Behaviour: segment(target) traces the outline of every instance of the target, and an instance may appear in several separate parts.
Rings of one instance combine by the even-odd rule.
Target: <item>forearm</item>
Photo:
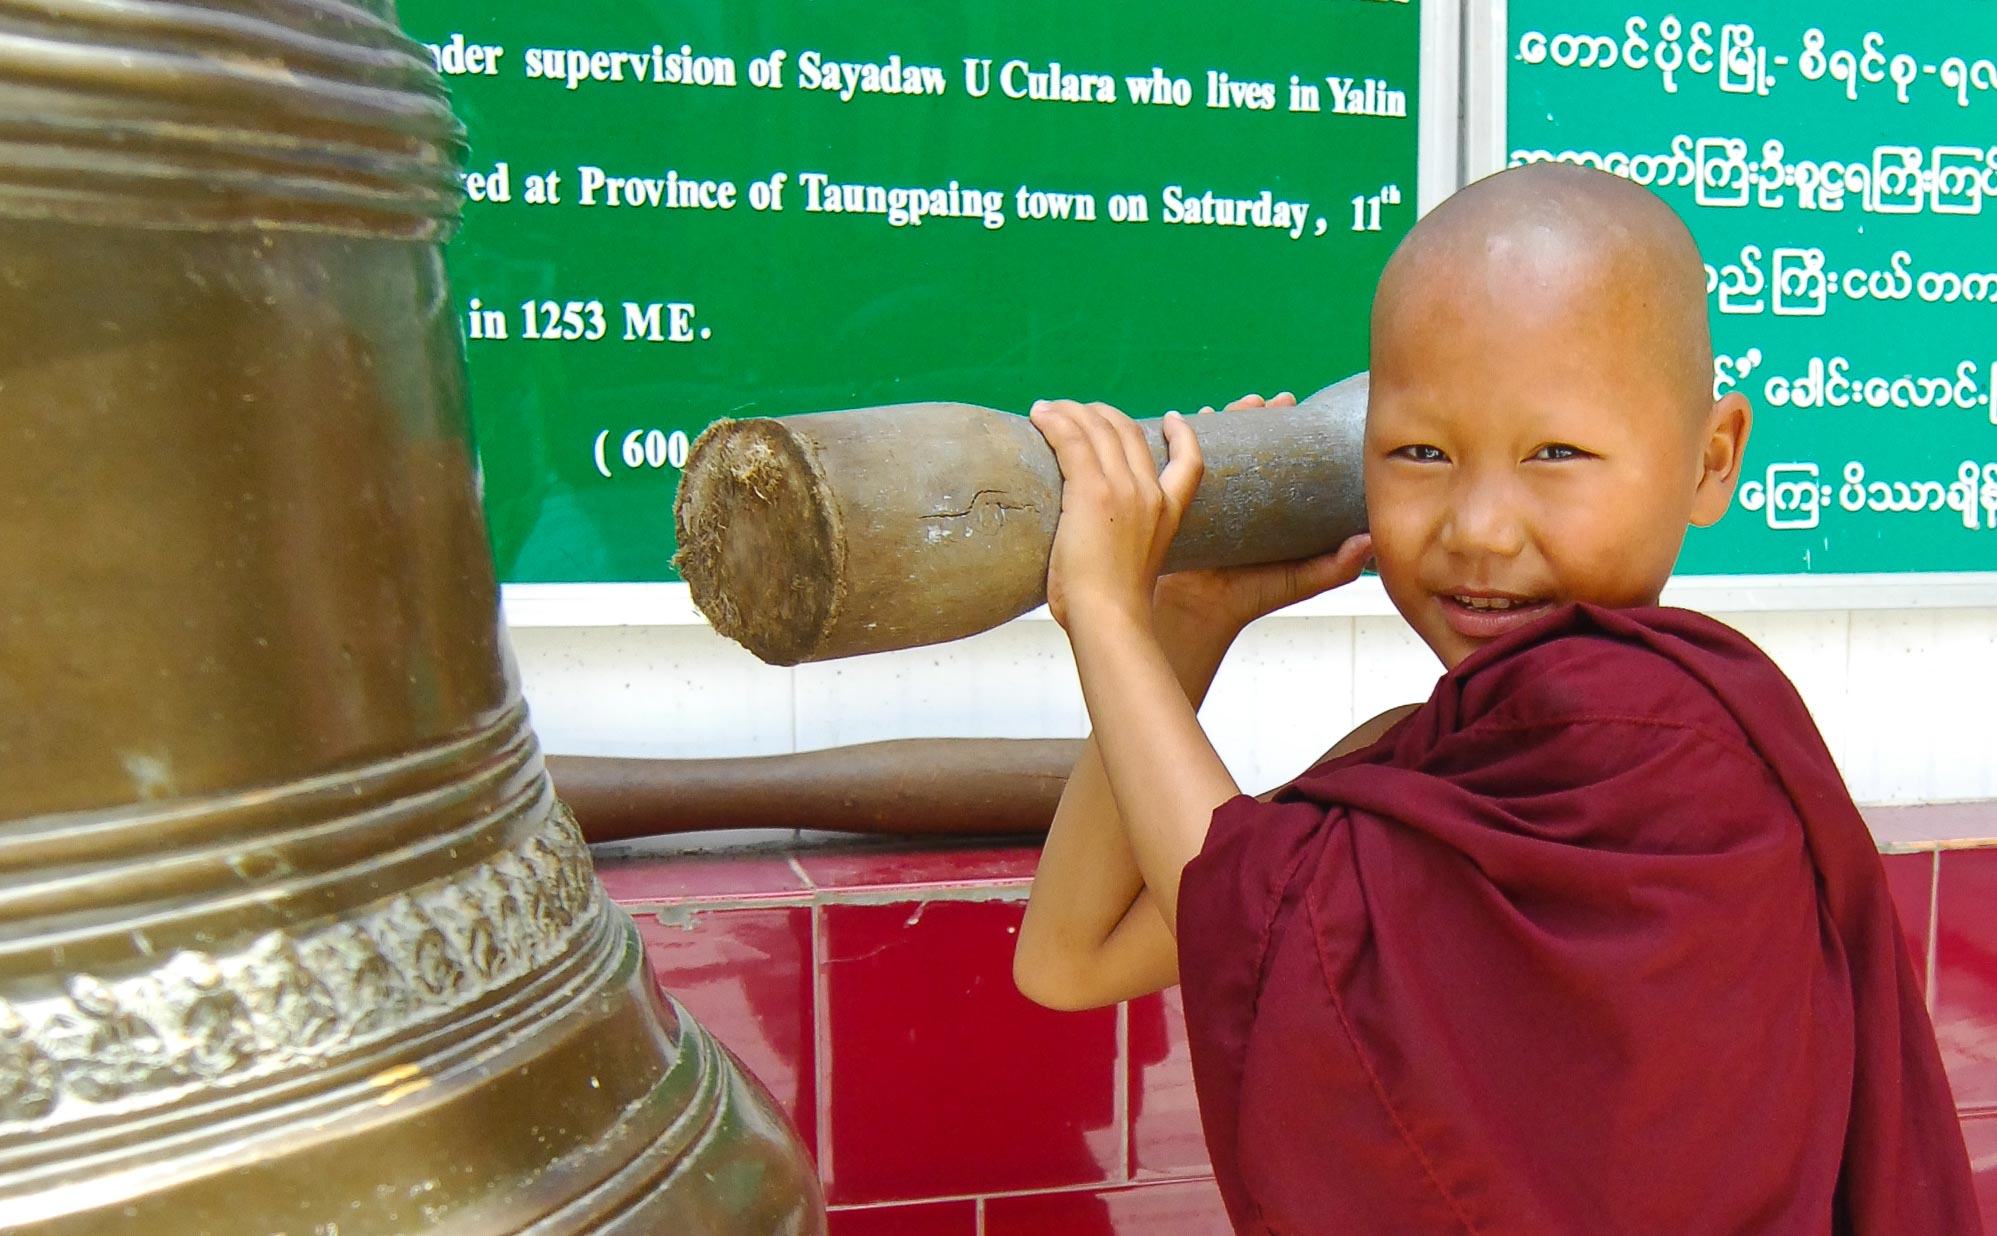
[[[1197,436],[1184,418],[1169,413],[1161,425],[1170,458],[1157,472],[1151,447],[1137,425],[1108,405],[1040,400],[1029,413],[1055,453],[1063,477],[1060,520],[1048,562],[1048,609],[1069,635],[1095,734],[1059,811],[1029,907],[1014,973],[1025,993],[1050,1004],[1081,990],[1091,1002],[1176,981],[1176,911],[1180,872],[1202,846],[1214,807],[1239,792],[1197,722],[1196,706],[1232,637],[1253,617],[1346,581],[1356,572],[1370,543],[1354,536],[1336,553],[1298,562],[1183,573],[1160,579],[1170,543],[1200,484],[1203,467]],[[1078,983],[1037,986],[1047,970],[1081,976]]]
[[[1240,792],[1197,721],[1196,704],[1179,685],[1174,665],[1154,626],[1140,615],[1112,612],[1072,624],[1070,635],[1094,732],[1095,750],[1139,875],[1170,932],[1176,936],[1176,904],[1181,871],[1202,847],[1214,808]]]
[[[1094,737],[1089,738],[1068,781],[1048,833],[1019,938],[1015,972],[1023,990],[1049,1004],[1106,1003],[1123,987],[1148,985],[1146,979],[1121,979],[1102,970],[1132,967],[1150,972],[1159,969],[1132,957],[1143,930],[1119,930],[1136,903],[1144,885]],[[1236,632],[1213,628],[1212,622],[1194,623],[1162,608],[1156,619],[1159,636],[1178,691],[1188,709],[1198,709]],[[1152,988],[1173,981],[1168,971]],[[1147,902],[1141,912],[1154,913]]]

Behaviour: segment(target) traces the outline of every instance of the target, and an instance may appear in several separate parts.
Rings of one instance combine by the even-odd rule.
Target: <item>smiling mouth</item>
[[[1551,610],[1555,603],[1551,598],[1503,594],[1447,593],[1439,596],[1445,621],[1461,637],[1479,641],[1490,640],[1536,620]]]

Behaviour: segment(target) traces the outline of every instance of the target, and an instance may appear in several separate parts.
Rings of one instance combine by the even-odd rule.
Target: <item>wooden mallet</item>
[[[763,419],[716,421],[693,445],[676,499],[677,566],[696,604],[718,630],[770,664],[787,665],[945,642],[990,629],[1043,603],[1051,544],[1060,509],[1060,473],[1051,449],[1026,418],[970,404],[918,403]],[[1195,418],[1207,471],[1165,562],[1167,571],[1290,560],[1328,552],[1365,527],[1361,453],[1368,384],[1363,371],[1289,407]],[[1155,420],[1144,427],[1161,469],[1166,456],[1160,428]]]

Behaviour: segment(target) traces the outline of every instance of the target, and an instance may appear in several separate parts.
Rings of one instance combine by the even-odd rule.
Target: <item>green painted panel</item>
[[[1550,157],[1592,163],[1652,185],[1688,220],[1708,261],[1718,389],[1739,387],[1758,411],[1738,510],[1690,541],[1680,570],[1708,574],[1997,571],[1997,85],[1997,1],[1968,0],[1888,5],[1769,0],[1754,5],[1646,7],[1631,0],[1511,0],[1508,42],[1508,149],[1513,163]]]
[[[1100,397],[1143,415],[1284,388],[1304,392],[1365,366],[1367,305],[1381,265],[1414,216],[1419,5],[1388,0],[1273,0],[1225,9],[1186,0],[1115,6],[1058,0],[938,0],[918,5],[816,0],[533,3],[413,0],[400,6],[409,33],[436,48],[470,139],[473,200],[449,256],[467,347],[495,556],[507,582],[671,580],[670,506],[686,441],[713,419],[918,400],[962,400],[1022,411],[1038,396]]]

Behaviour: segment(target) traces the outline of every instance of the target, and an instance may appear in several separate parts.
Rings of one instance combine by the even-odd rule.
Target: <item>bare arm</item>
[[[1095,1007],[1167,987],[1177,980],[1176,899],[1180,870],[1200,849],[1214,808],[1239,791],[1197,724],[1195,712],[1233,638],[1254,618],[1354,578],[1366,558],[1371,542],[1358,536],[1334,553],[1302,562],[1175,575],[1151,587],[1170,530],[1146,547],[1104,541],[1143,527],[1148,512],[1130,504],[1128,487],[1161,486],[1173,473],[1157,479],[1139,439],[1120,452],[1115,436],[1127,427],[1113,410],[1059,404],[1055,418],[1035,416],[1062,459],[1068,487],[1049,600],[1070,636],[1095,730],[1068,784],[1041,859],[1015,958],[1015,981],[1030,998],[1056,1008]],[[1197,485],[1197,446],[1168,428],[1176,462],[1189,444],[1191,483]],[[1121,572],[1122,588],[1089,586]],[[1102,500],[1105,491],[1121,488],[1120,505]],[[1175,502],[1191,495],[1183,471]],[[1252,396],[1230,408],[1262,405]]]
[[[1191,704],[1169,700],[1161,684],[1161,670],[1169,667],[1162,649],[1148,629],[1120,630],[1115,619],[1089,622],[1074,639],[1085,696],[1098,732],[1095,742],[1146,890],[1175,941],[1178,891],[1183,867],[1200,853],[1215,810],[1240,792],[1199,726]],[[1320,758],[1333,758],[1368,746],[1418,706],[1406,705],[1384,712],[1357,728]]]
[[[1178,982],[1176,936],[1144,884],[1093,736],[1085,745],[1054,818],[1033,887],[1015,957],[1014,978],[1023,994],[1043,1005],[1066,1010],[1098,1007],[1163,989]],[[1161,614],[1161,644],[1173,661],[1188,702],[1197,710],[1225,651],[1207,642],[1188,647],[1164,634],[1170,619]],[[1418,706],[1410,704],[1387,711],[1355,728],[1313,764],[1369,746]],[[1278,791],[1272,790],[1257,797],[1266,802]]]
[[[1178,982],[1175,938],[1145,887],[1094,736],[1090,736],[1068,781],[1048,833],[1017,945],[1013,976],[1022,993],[1042,1004],[1065,1009],[1097,1007],[1162,989]],[[1159,640],[1186,706],[1198,709],[1233,638],[1233,632],[1205,630],[1168,606],[1154,609]]]
[[[1146,889],[1175,939],[1178,889],[1183,868],[1201,851],[1214,810],[1240,791],[1201,728],[1191,704],[1179,690],[1169,662],[1145,615],[1113,610],[1074,623],[1071,639],[1100,758]]]

